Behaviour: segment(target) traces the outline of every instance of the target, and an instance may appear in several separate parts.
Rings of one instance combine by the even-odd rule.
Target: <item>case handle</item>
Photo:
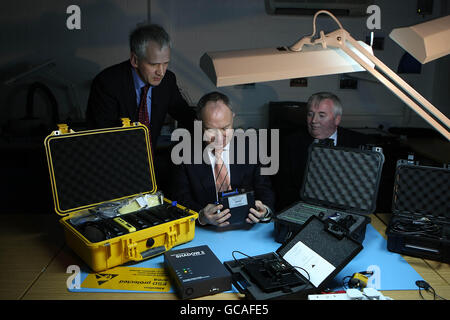
[[[126,251],[127,258],[133,261],[140,261],[147,258],[160,254],[166,251],[166,247],[164,245],[152,248],[151,248],[140,253],[137,250],[137,242],[135,242],[130,239],[126,240],[124,240]]]
[[[165,246],[159,246],[157,247],[151,248],[143,252],[141,252],[141,255],[142,259],[145,259],[149,257],[155,256],[159,254],[164,253],[166,250]]]

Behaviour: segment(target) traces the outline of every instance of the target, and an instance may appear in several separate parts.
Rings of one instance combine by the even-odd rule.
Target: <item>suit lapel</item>
[[[337,130],[337,146],[346,146],[349,144],[349,140],[350,140],[345,131],[338,127]]]
[[[154,87],[152,87],[151,104],[151,119],[150,119],[152,127],[155,127],[154,122],[156,118],[157,120],[159,116],[158,114],[158,110],[159,112],[160,108],[158,108],[158,104],[160,103],[159,98],[160,87],[161,85]]]
[[[234,151],[232,154],[230,151],[230,156],[233,156],[233,161],[230,165],[230,178],[231,176],[230,183],[232,188],[235,188],[240,186],[243,179],[242,177],[243,175],[243,169],[242,171],[243,165],[241,164],[240,166],[237,162],[238,158],[236,144],[236,139],[233,139],[234,143],[230,146],[234,146]],[[248,154],[246,154],[246,159],[248,159]],[[245,150],[246,153],[249,150]]]
[[[233,156],[233,161],[230,165],[230,177],[231,175],[230,183],[232,188],[240,188],[245,187],[242,185],[244,178],[244,169],[249,162],[249,157],[250,159],[248,144],[246,140],[243,150],[238,149],[237,140],[235,136],[230,146],[230,148],[234,148],[234,152],[230,152],[230,157]],[[244,152],[244,156],[245,160],[244,164],[238,162],[238,156],[243,156],[238,154],[238,152]]]
[[[196,176],[199,177],[199,181],[202,186],[207,197],[209,199],[213,198],[214,199],[216,198],[215,191],[215,185],[212,170],[210,165],[205,163],[201,163],[203,164],[193,165],[194,171]]]
[[[133,80],[132,71],[132,67],[130,62],[128,62],[127,67],[125,71],[126,73],[126,77],[124,77],[126,93],[126,97],[127,103],[126,105],[129,116],[132,121],[137,121],[137,113],[138,109],[136,93]]]

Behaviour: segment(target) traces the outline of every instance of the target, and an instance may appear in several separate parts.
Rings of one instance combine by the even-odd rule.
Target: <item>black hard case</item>
[[[331,215],[330,211],[336,210],[353,216],[356,221],[349,231],[351,237],[362,243],[365,237],[366,226],[372,220],[367,216],[375,211],[378,191],[384,159],[381,148],[375,147],[368,149],[362,149],[330,146],[317,143],[313,143],[309,148],[307,165],[300,193],[300,197],[303,202],[330,209],[321,219],[325,220]],[[290,237],[298,231],[301,225],[282,219],[279,214],[297,204],[293,205],[278,213],[274,219],[275,223],[275,240],[280,243],[288,241]]]
[[[450,167],[436,167],[419,165],[412,160],[398,160],[394,183],[392,210],[392,216],[386,231],[387,237],[387,247],[389,251],[407,255],[450,263]],[[418,227],[422,226],[429,230],[434,229],[436,233],[425,232],[417,234],[406,233],[395,226],[405,222],[413,223]],[[431,223],[434,227],[430,228]]]
[[[307,295],[321,292],[327,285],[363,248],[362,244],[349,237],[345,236],[341,238],[330,232],[328,223],[315,216],[311,216],[300,228],[297,234],[292,237],[291,240],[280,246],[277,251],[249,258],[227,261],[224,264],[232,274],[232,280],[234,285],[240,293],[245,294],[245,297],[252,300],[303,299],[307,298]],[[304,279],[305,283],[288,289],[286,288],[272,292],[265,292],[254,282],[249,274],[244,270],[243,265],[253,259],[270,259],[278,255],[283,261],[283,255],[300,241],[334,266],[335,270],[316,287],[305,278],[300,271],[300,276]]]

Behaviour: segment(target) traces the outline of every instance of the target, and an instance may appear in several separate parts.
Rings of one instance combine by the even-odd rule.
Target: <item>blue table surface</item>
[[[376,273],[369,280],[368,286],[381,290],[416,290],[415,281],[423,279],[404,259],[401,255],[387,251],[387,241],[369,224],[366,229],[366,235],[363,244],[363,250],[342,269],[335,278],[329,283],[328,287],[338,290],[343,288],[343,278],[357,272],[372,270]],[[274,241],[274,226],[272,222],[267,224],[258,224],[249,229],[222,230],[214,227],[196,227],[194,240],[177,246],[172,249],[179,249],[203,245],[208,245],[221,262],[233,260],[232,251],[237,250],[251,256],[277,251],[281,244]],[[150,268],[163,268],[163,254],[132,265],[133,267]],[[127,292],[119,290],[82,288],[69,290],[75,292]],[[82,267],[81,274],[81,281],[83,281],[91,271],[88,267]],[[236,253],[236,258],[245,258]]]

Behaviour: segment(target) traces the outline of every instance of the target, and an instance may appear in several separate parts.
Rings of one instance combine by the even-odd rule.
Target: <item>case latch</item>
[[[121,118],[122,123],[122,127],[129,127],[131,126],[131,122],[129,118]]]
[[[167,242],[169,246],[169,248],[173,247],[177,242],[177,237],[178,233],[175,227],[176,226],[171,226],[166,234],[167,236]]]
[[[133,240],[131,239],[126,239],[122,241],[124,242],[123,243],[127,258],[134,261],[139,261],[143,259],[138,251],[138,249],[137,242],[133,242]]]
[[[73,130],[68,128],[70,127],[66,124],[62,123],[59,124],[57,124],[58,128],[58,130],[53,132],[54,135],[58,135],[65,134],[73,132]]]

